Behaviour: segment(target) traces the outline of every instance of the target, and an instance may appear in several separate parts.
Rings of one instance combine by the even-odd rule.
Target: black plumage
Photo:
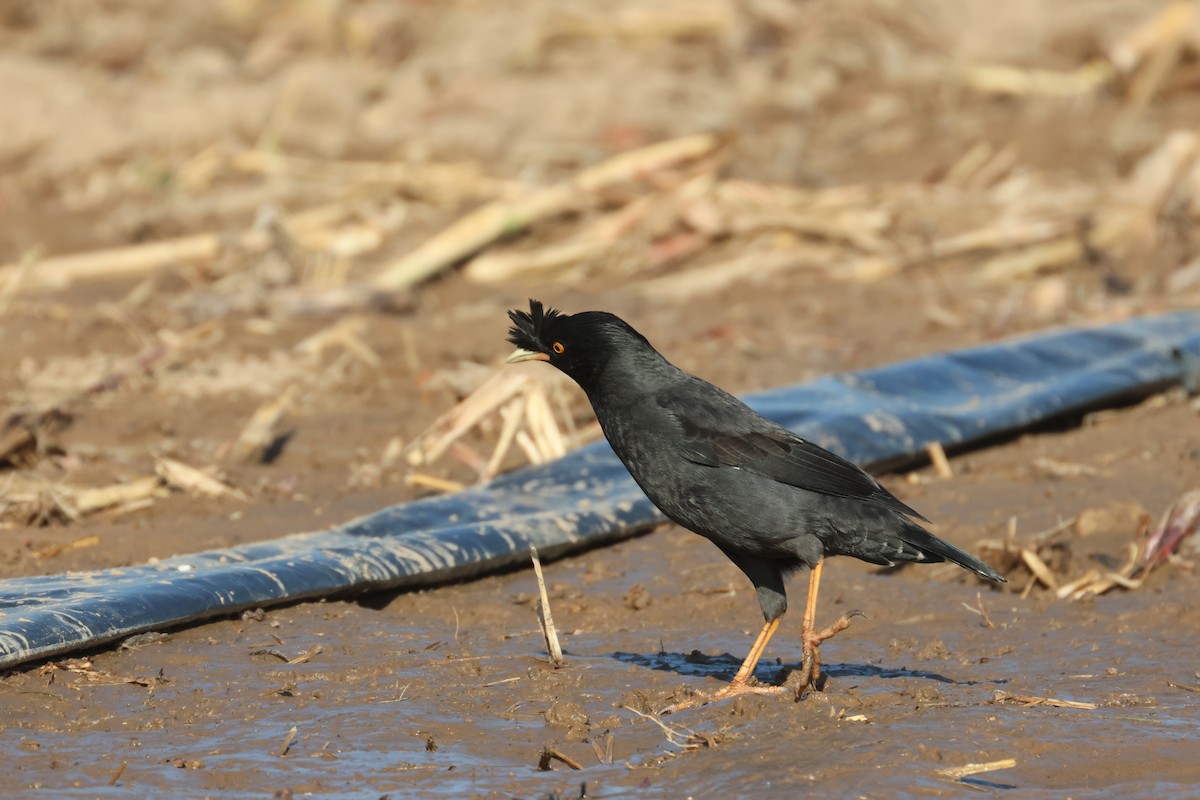
[[[595,311],[566,315],[530,300],[530,312],[510,311],[510,341],[519,348],[509,361],[545,360],[575,380],[588,396],[608,442],[651,501],[671,520],[711,540],[751,579],[767,624],[727,694],[746,690],[748,675],[787,606],[784,578],[804,566],[813,570],[805,628],[806,663],[824,636],[811,629],[822,558],[844,554],[875,564],[952,561],[992,581],[1005,580],[994,568],[933,535],[913,520],[925,520],[859,467],[759,415],[735,397],[671,364],[638,332],[613,314]],[[817,661],[805,683],[816,679]]]

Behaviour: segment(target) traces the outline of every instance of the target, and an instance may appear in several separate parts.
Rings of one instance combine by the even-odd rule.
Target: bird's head
[[[591,311],[568,315],[544,306],[540,301],[530,299],[530,311],[511,310],[507,313],[512,323],[508,338],[518,349],[507,358],[508,364],[534,360],[548,362],[575,380],[586,390],[590,388],[591,382],[616,357],[648,353],[661,359],[643,336],[619,318],[607,312]]]

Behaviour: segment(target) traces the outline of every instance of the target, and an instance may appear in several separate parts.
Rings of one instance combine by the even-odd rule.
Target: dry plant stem
[[[1200,686],[1183,684],[1170,681],[1168,681],[1167,685],[1172,688],[1176,688],[1193,693],[1200,693]]]
[[[1078,262],[1086,258],[1091,250],[1112,248],[1152,236],[1155,223],[1176,186],[1187,177],[1200,151],[1200,136],[1191,130],[1172,131],[1157,149],[1141,159],[1129,177],[1112,192],[1110,201],[1096,213],[1094,224],[1086,237],[1073,232],[1065,237],[1024,249],[1000,254],[977,267],[978,274],[986,282],[1010,282]]]
[[[482,197],[514,194],[522,189],[521,184],[485,176],[474,164],[418,164],[395,162],[321,160],[280,154],[261,150],[251,150],[235,155],[233,163],[238,170],[256,174],[332,180],[352,184],[386,184],[400,186],[412,193],[428,197],[436,202],[451,203]]]
[[[486,463],[479,453],[465,443],[459,441],[452,444],[449,451],[451,456],[456,460],[481,475],[486,471]]]
[[[24,280],[25,286],[67,285],[79,281],[121,278],[140,275],[170,264],[210,260],[219,255],[224,246],[224,238],[217,234],[198,234],[163,241],[47,258],[40,261]],[[254,232],[243,236],[242,245],[252,250],[263,251],[269,244],[269,239],[265,232]],[[4,287],[21,273],[20,265],[0,266],[0,287]]]
[[[163,482],[159,477],[153,476],[104,487],[74,490],[71,494],[74,508],[82,516],[107,508],[131,503],[155,497],[162,490]]]
[[[993,155],[995,151],[992,145],[985,141],[978,141],[973,145],[948,168],[940,181],[945,185],[966,185],[969,181]]]
[[[460,482],[415,472],[410,472],[405,478],[406,485],[434,490],[441,492],[451,493],[461,491],[467,487]]]
[[[981,625],[988,628],[994,628],[995,624],[991,619],[982,602],[981,592],[977,592],[977,603],[974,607],[964,602],[962,606],[966,609],[981,616]]]
[[[298,732],[298,726],[293,726],[288,732],[277,754],[280,758],[286,756],[297,736]]]
[[[159,474],[167,484],[183,490],[210,497],[233,497],[239,500],[248,501],[249,497],[239,490],[227,485],[203,471],[173,459],[159,456],[155,458]]]
[[[509,683],[513,683],[521,680],[521,676],[514,676],[507,678],[501,679],[482,684],[481,688],[488,688]]]
[[[993,64],[968,67],[963,74],[964,84],[977,91],[994,94],[1057,97],[1077,97],[1093,94],[1112,80],[1117,72],[1107,61],[1093,60],[1074,70],[1064,71],[1024,68]]]
[[[42,258],[41,248],[36,246],[26,251],[10,273],[7,280],[0,279],[0,316],[5,313],[26,282],[32,272],[34,265]]]
[[[433,423],[430,428],[409,446],[407,458],[412,466],[430,463],[436,460],[457,440],[487,415],[504,405],[514,397],[526,391],[533,379],[528,373],[517,370],[500,370],[468,397]]]
[[[565,434],[554,413],[546,387],[534,374],[515,370],[502,370],[492,376],[456,406],[437,420],[405,450],[405,456],[411,467],[429,463],[450,451],[486,479],[496,475],[513,444],[519,448],[530,463],[539,464],[566,454],[570,448],[599,435],[598,426],[588,429],[581,435],[571,427],[570,413],[560,394],[556,395],[569,435]],[[461,437],[498,409],[502,421],[500,435],[491,455],[486,461],[459,441]]]
[[[603,746],[598,739],[594,737],[590,737],[590,743],[597,758],[598,763],[603,764],[612,764],[612,757],[613,737],[610,730],[605,734]]]
[[[100,537],[94,534],[86,536],[64,545],[55,545],[37,550],[33,552],[34,557],[39,560],[43,560],[55,557],[66,551],[71,550],[96,546],[100,544]]]
[[[1049,589],[1056,591],[1058,590],[1058,584],[1057,580],[1048,566],[1032,548],[1023,548],[1021,551],[1021,558],[1033,574]]]
[[[374,282],[377,287],[388,290],[403,289],[419,283],[504,237],[523,231],[538,221],[576,209],[594,193],[619,184],[643,178],[647,175],[708,156],[721,147],[722,139],[712,135],[697,135],[660,143],[618,156],[582,172],[573,180],[534,192],[522,200],[492,202],[466,215],[378,274]]]
[[[1178,498],[1165,513],[1153,532],[1148,536],[1144,554],[1140,561],[1147,572],[1165,561],[1171,553],[1175,552],[1186,537],[1200,531],[1200,490],[1192,490]]]
[[[990,224],[982,228],[952,235],[934,242],[931,248],[935,257],[941,259],[962,256],[989,250],[1011,250],[1041,243],[1069,235],[1077,229],[1077,220],[1069,219],[1002,221]]]
[[[692,731],[681,726],[670,725],[655,717],[626,705],[620,707],[631,712],[637,716],[652,722],[661,729],[669,742],[676,746],[682,747],[686,745],[691,737],[695,735]]]
[[[96,517],[102,519],[114,518],[137,512],[151,507],[154,503],[153,498],[144,498],[123,503],[103,509],[96,513]]]
[[[272,236],[268,230],[250,229],[233,238],[217,233],[196,234],[159,241],[39,259],[32,268],[22,263],[0,266],[0,291],[18,279],[24,287],[69,285],[81,281],[107,280],[140,276],[175,264],[211,261],[228,249],[237,249],[251,254],[267,252],[272,245]],[[323,206],[288,217],[289,228],[303,245],[308,245],[308,237],[338,223],[351,212],[352,206],[345,202]]]
[[[1090,249],[1105,249],[1118,243],[1128,232],[1128,219],[1109,216],[1098,223],[1095,229],[1086,240],[1073,233],[1069,238],[1051,241],[1020,250],[1005,252],[986,261],[977,267],[978,276],[984,281],[991,283],[1007,283],[1032,277],[1037,274],[1057,269],[1082,261]]]
[[[501,409],[502,427],[494,450],[487,464],[482,478],[487,481],[499,473],[504,458],[507,454],[512,444],[523,418],[526,398],[519,397]]]
[[[568,451],[567,444],[559,428],[549,404],[544,384],[534,383],[527,394],[527,401],[525,406],[528,428],[545,460],[550,460],[564,456]]]
[[[974,191],[982,191],[997,183],[1011,172],[1019,160],[1019,153],[1015,147],[1008,145],[997,152],[976,171],[967,182],[967,188]]]
[[[297,396],[298,389],[294,384],[288,386],[279,396],[260,406],[253,414],[240,433],[230,450],[230,458],[237,461],[262,460],[268,448],[277,437],[276,427],[280,420],[291,408]]]
[[[1069,517],[1051,528],[1047,528],[1039,533],[1033,535],[1033,542],[1037,545],[1044,545],[1049,542],[1054,541],[1059,536],[1074,528],[1075,524],[1079,522],[1079,514],[1073,517]]]
[[[653,43],[657,41],[684,40],[688,41],[709,40],[725,35],[735,25],[729,8],[723,5],[708,3],[691,3],[685,6],[663,8],[636,6],[622,8],[611,14],[601,16],[576,14],[551,19],[540,32],[540,40],[547,41],[562,38],[594,38],[606,40],[618,38],[632,42]]]
[[[497,253],[483,254],[472,260],[463,271],[463,275],[469,280],[482,283],[505,283],[517,280],[557,276],[579,264],[601,256],[610,250],[614,244],[613,240],[595,239],[560,243],[545,247],[535,252]]]
[[[550,660],[556,666],[563,666],[565,662],[554,624],[540,561],[535,547],[530,545],[530,553],[539,591],[539,597],[537,611],[539,621]]]
[[[1161,48],[1164,40],[1171,38],[1173,28],[1178,24],[1177,17],[1181,11],[1191,12],[1193,4],[1188,0],[1174,0],[1117,39],[1108,49],[1109,60],[1125,74],[1132,74],[1142,66],[1146,60]],[[1200,44],[1200,38],[1196,31],[1192,31],[1188,39],[1194,47]]]
[[[554,748],[548,747],[543,749],[539,759],[538,769],[542,771],[548,771],[551,769],[550,764],[551,760],[558,760],[573,770],[581,770],[584,768],[578,762]]]
[[[348,317],[329,326],[299,343],[293,349],[298,352],[318,357],[328,348],[335,345],[339,346],[372,369],[379,369],[382,365],[382,360],[374,350],[363,340],[362,335],[368,325],[366,319],[361,317]]]
[[[714,295],[746,280],[765,280],[778,273],[804,267],[831,271],[838,263],[838,250],[824,246],[812,245],[802,248],[791,248],[739,256],[729,260],[639,282],[632,287],[640,293],[658,300],[685,302],[698,297]]]
[[[122,760],[122,762],[109,781],[108,786],[116,786],[117,782],[120,778],[126,769],[128,764],[127,760]]]
[[[545,458],[538,448],[536,444],[526,430],[521,430],[516,433],[515,442],[522,451],[529,462],[533,464],[541,464],[545,462]]]
[[[1101,475],[1106,474],[1103,470],[1083,464],[1057,461],[1053,459],[1043,458],[1033,459],[1032,466],[1038,470],[1052,476],[1066,478],[1088,475]]]
[[[991,702],[995,704],[1011,703],[1029,707],[1039,706],[1091,710],[1098,708],[1097,704],[1089,702],[1064,700],[1055,698],[1021,695],[998,690],[993,695]]]
[[[936,770],[937,775],[957,781],[963,777],[1016,767],[1017,763],[1016,759],[1009,758],[985,763],[972,763],[957,767],[944,768]]]
[[[463,268],[463,276],[472,281],[483,283],[508,283],[516,279],[565,278],[577,267],[602,257],[627,241],[632,227],[643,219],[654,204],[666,205],[690,192],[708,192],[715,178],[709,169],[674,190],[654,192],[633,200],[594,223],[590,224],[568,241],[557,242],[532,252],[481,253]],[[707,234],[697,241],[708,243]]]
[[[314,656],[319,655],[323,650],[323,646],[317,645],[311,649],[302,653],[296,657],[286,661],[287,664],[292,665],[306,663],[311,660]]]
[[[1070,597],[1079,591],[1093,585],[1102,578],[1102,574],[1100,570],[1092,569],[1083,576],[1075,580],[1061,586],[1056,591],[1056,596],[1060,599]]]
[[[1129,86],[1128,97],[1131,109],[1138,110],[1145,108],[1162,87],[1171,71],[1177,64],[1183,52],[1186,36],[1198,9],[1194,2],[1176,0],[1168,5],[1154,20],[1155,41],[1149,59],[1145,61]]]
[[[927,452],[934,468],[940,478],[945,479],[952,478],[954,474],[946,455],[943,446],[937,442],[931,442],[927,447]]]
[[[1059,599],[1068,598],[1078,600],[1088,597],[1101,595],[1118,586],[1131,590],[1140,588],[1145,578],[1134,578],[1140,571],[1142,558],[1136,543],[1130,542],[1128,548],[1127,560],[1124,566],[1115,571],[1090,570],[1084,577],[1058,588],[1056,594]]]

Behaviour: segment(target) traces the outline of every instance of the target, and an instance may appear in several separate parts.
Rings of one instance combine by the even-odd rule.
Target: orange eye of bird
[[[552,345],[552,350],[557,354],[562,354],[565,348],[561,343],[556,341]]]

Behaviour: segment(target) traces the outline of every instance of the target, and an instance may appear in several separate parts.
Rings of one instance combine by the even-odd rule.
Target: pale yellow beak
[[[532,360],[541,361],[549,361],[550,357],[545,353],[518,348],[506,359],[506,364],[513,364]]]

